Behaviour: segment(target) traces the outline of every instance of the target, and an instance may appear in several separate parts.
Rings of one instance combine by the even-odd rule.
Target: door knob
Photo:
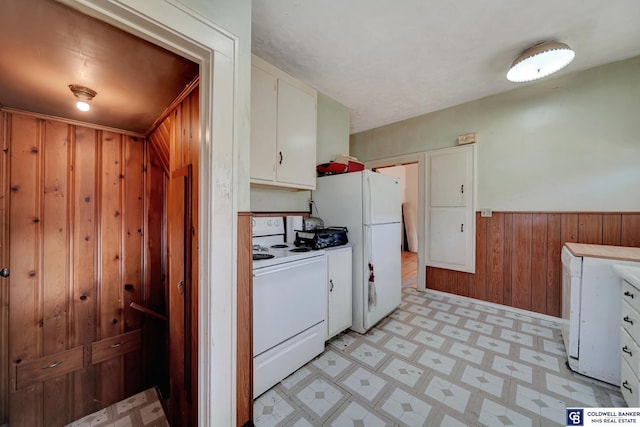
[[[0,271],[0,276],[6,278],[10,276],[10,270],[7,268],[2,268]]]

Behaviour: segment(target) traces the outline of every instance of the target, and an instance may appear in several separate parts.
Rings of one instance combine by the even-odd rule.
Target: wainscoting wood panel
[[[493,212],[492,217],[483,218],[478,211],[476,215],[476,274],[471,274],[436,268],[427,267],[426,284],[428,288],[466,296],[559,317],[561,316],[561,285],[562,269],[560,255],[564,242],[572,242],[640,247],[640,213],[590,212]]]

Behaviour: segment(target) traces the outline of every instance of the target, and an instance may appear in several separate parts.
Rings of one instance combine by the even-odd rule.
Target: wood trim
[[[0,277],[0,425],[8,423],[9,411],[9,378],[8,374],[9,358],[9,326],[9,280]],[[0,187],[0,269],[9,265],[9,186],[5,184]],[[11,115],[0,111],[0,144],[2,145],[0,155],[0,182],[9,183],[10,172],[9,167],[9,140],[8,135]]]
[[[640,212],[494,212],[491,218],[483,218],[476,212],[476,274],[468,274],[427,266],[426,272],[428,288],[524,309],[557,317],[561,316],[561,286],[562,269],[560,257],[561,249],[565,242],[570,242],[640,247]]]
[[[252,252],[251,240],[252,230],[252,214],[248,212],[238,212],[238,227],[237,250],[238,257],[237,266],[238,283],[237,302],[237,362],[236,417],[238,426],[251,425],[253,421],[253,358],[252,335]]]
[[[0,107],[0,110],[12,114],[17,114],[47,121],[53,121],[67,124],[72,126],[83,127],[87,127],[96,130],[100,130],[108,132],[112,132],[139,138],[144,142],[145,135],[139,133],[107,126],[60,117],[33,112],[25,111],[9,107]]]

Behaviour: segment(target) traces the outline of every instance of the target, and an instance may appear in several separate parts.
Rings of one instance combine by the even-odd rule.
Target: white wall
[[[477,135],[477,207],[509,211],[640,211],[640,134],[637,127],[640,114],[640,56],[631,59],[517,88],[508,92],[357,134],[351,136],[351,154],[365,161],[391,157],[455,145],[458,135],[474,131]]]
[[[325,95],[318,93],[317,106],[318,115],[317,132],[316,164],[325,163],[335,159],[338,154],[349,154],[349,111],[345,106]],[[310,191],[293,191],[252,187],[250,193],[250,205],[253,212],[276,212],[309,211]]]

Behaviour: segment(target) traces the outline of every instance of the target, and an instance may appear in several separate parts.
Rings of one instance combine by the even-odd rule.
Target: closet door
[[[172,172],[169,194],[169,202],[167,224],[168,235],[169,295],[169,355],[170,377],[170,407],[171,425],[181,426],[188,425],[191,408],[191,380],[192,376],[191,351],[191,274],[191,207],[192,187],[191,166],[187,166]]]
[[[426,265],[471,273],[475,273],[475,245],[474,166],[475,145],[461,146],[428,152],[426,156],[426,240]]]

